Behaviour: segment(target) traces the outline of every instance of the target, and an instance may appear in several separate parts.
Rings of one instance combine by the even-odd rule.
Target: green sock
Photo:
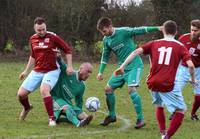
[[[71,108],[67,108],[69,109],[65,110],[66,116],[67,118],[73,125],[78,126],[79,122],[79,121],[76,116],[76,115],[72,109]]]
[[[111,93],[106,94],[106,101],[109,112],[109,116],[114,117],[116,117],[115,108],[115,95],[113,92]]]
[[[137,119],[142,120],[140,119],[144,119],[142,111],[142,106],[141,99],[140,95],[136,92],[131,92],[130,95],[132,102],[134,105],[137,116]]]

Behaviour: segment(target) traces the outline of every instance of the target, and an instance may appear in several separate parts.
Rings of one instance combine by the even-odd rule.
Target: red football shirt
[[[174,82],[177,69],[179,64],[181,60],[186,61],[190,59],[190,56],[186,48],[181,43],[176,40],[172,38],[165,38],[159,40],[151,41],[140,47],[142,47],[144,51],[143,53],[145,54],[149,54],[150,56],[152,65],[150,70],[150,74],[148,75],[147,84],[149,89],[153,91],[166,92],[168,92],[172,90],[174,86]]]
[[[57,69],[56,60],[56,53],[52,49],[59,48],[63,50],[65,54],[70,54],[72,53],[72,49],[70,48],[68,44],[67,44],[59,37],[56,34],[49,32],[48,31],[44,37],[41,37],[36,34],[30,37],[31,51],[31,58],[32,56],[35,60],[35,65],[34,70],[38,72],[45,72],[43,73]]]
[[[195,67],[199,67],[200,65],[200,40],[198,40],[194,42],[191,41],[190,36],[191,36],[189,32],[188,34],[185,34],[180,37],[179,40],[181,42],[185,45],[189,52],[191,56],[192,62],[194,63]],[[188,65],[184,62],[182,62],[182,65],[186,66]]]

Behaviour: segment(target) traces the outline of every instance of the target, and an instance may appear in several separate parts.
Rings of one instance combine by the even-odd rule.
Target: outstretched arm
[[[114,75],[117,75],[115,76],[123,74],[124,70],[124,69],[126,66],[127,65],[132,61],[135,57],[136,56],[143,53],[143,48],[139,48],[137,49],[130,54],[122,64],[120,67],[120,69],[119,67],[116,71],[115,69]]]
[[[128,29],[130,36],[144,35],[145,34],[157,31],[161,31],[162,30],[162,26],[141,26],[143,27],[138,27],[130,28]]]

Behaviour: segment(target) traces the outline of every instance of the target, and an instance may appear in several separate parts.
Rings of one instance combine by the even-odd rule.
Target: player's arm
[[[83,106],[83,96],[85,89],[85,87],[83,91],[83,92],[75,97],[75,102],[76,106],[80,108],[81,110]]]
[[[106,42],[104,42],[104,46],[102,55],[101,59],[101,63],[99,69],[97,77],[97,80],[103,80],[103,73],[109,60],[109,58],[111,51],[110,47],[107,46]]]
[[[58,57],[57,59],[57,63],[58,62],[60,66],[61,72],[65,72],[67,68],[67,66],[61,57]]]
[[[161,30],[160,31],[162,30],[162,26],[145,26],[143,27],[137,27],[131,28],[127,28],[128,34],[129,36],[133,36],[142,35],[153,32]]]
[[[57,46],[62,50],[64,51],[66,59],[67,59],[67,63],[68,67],[67,65],[67,71],[66,71],[69,75],[73,73],[72,58],[72,49],[68,44],[64,42],[64,40],[59,37],[58,37],[56,34],[54,38],[56,45]]]
[[[35,63],[35,59],[34,58],[30,56],[29,59],[29,60],[24,71],[19,75],[19,79],[21,80],[25,78],[33,67],[34,67]]]
[[[116,71],[115,69],[114,75],[117,75],[115,76],[123,74],[124,70],[124,69],[126,66],[127,65],[135,58],[135,56],[139,55],[143,53],[143,48],[139,47],[141,48],[138,48],[131,53],[122,64],[120,67],[120,69],[119,67]]]
[[[195,68],[193,62],[191,60],[187,60],[189,61],[186,61],[187,65],[188,65],[189,71],[191,78],[191,82],[195,82],[195,73],[194,75],[195,71],[194,72]]]
[[[19,76],[20,81],[21,80],[25,78],[33,67],[34,67],[35,63],[35,56],[32,45],[31,47],[31,51],[29,59],[25,69]],[[31,46],[31,40],[30,38],[29,43]]]

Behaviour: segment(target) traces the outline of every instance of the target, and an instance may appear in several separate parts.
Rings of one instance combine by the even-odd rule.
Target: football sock
[[[144,119],[142,111],[142,107],[141,98],[138,94],[137,92],[131,92],[130,95],[132,102],[134,105],[137,116],[137,119],[142,120],[140,119]]]
[[[198,95],[194,95],[194,100],[191,114],[195,114],[198,109],[200,106],[200,96]]]
[[[51,96],[46,96],[48,97],[43,98],[43,101],[47,112],[49,117],[49,119],[54,119],[53,105],[53,101]]]
[[[22,104],[25,110],[29,109],[30,108],[30,104],[28,98],[28,97],[25,98],[21,99],[23,98],[19,98],[20,103]]]
[[[65,111],[67,119],[73,124],[73,125],[78,126],[79,122],[79,121],[76,116],[75,112],[70,108],[67,108]]]
[[[165,120],[164,108],[162,107],[158,107],[157,106],[156,111],[155,115],[156,113],[156,118],[159,126],[160,132],[161,134],[165,134],[166,127]]]
[[[175,112],[175,113],[170,123],[170,125],[167,132],[167,135],[170,137],[177,131],[181,124],[183,120],[184,116],[184,114],[179,112]]]
[[[112,93],[110,93],[106,94],[106,101],[109,112],[109,116],[114,117],[116,117],[115,106],[115,95],[113,91]]]

